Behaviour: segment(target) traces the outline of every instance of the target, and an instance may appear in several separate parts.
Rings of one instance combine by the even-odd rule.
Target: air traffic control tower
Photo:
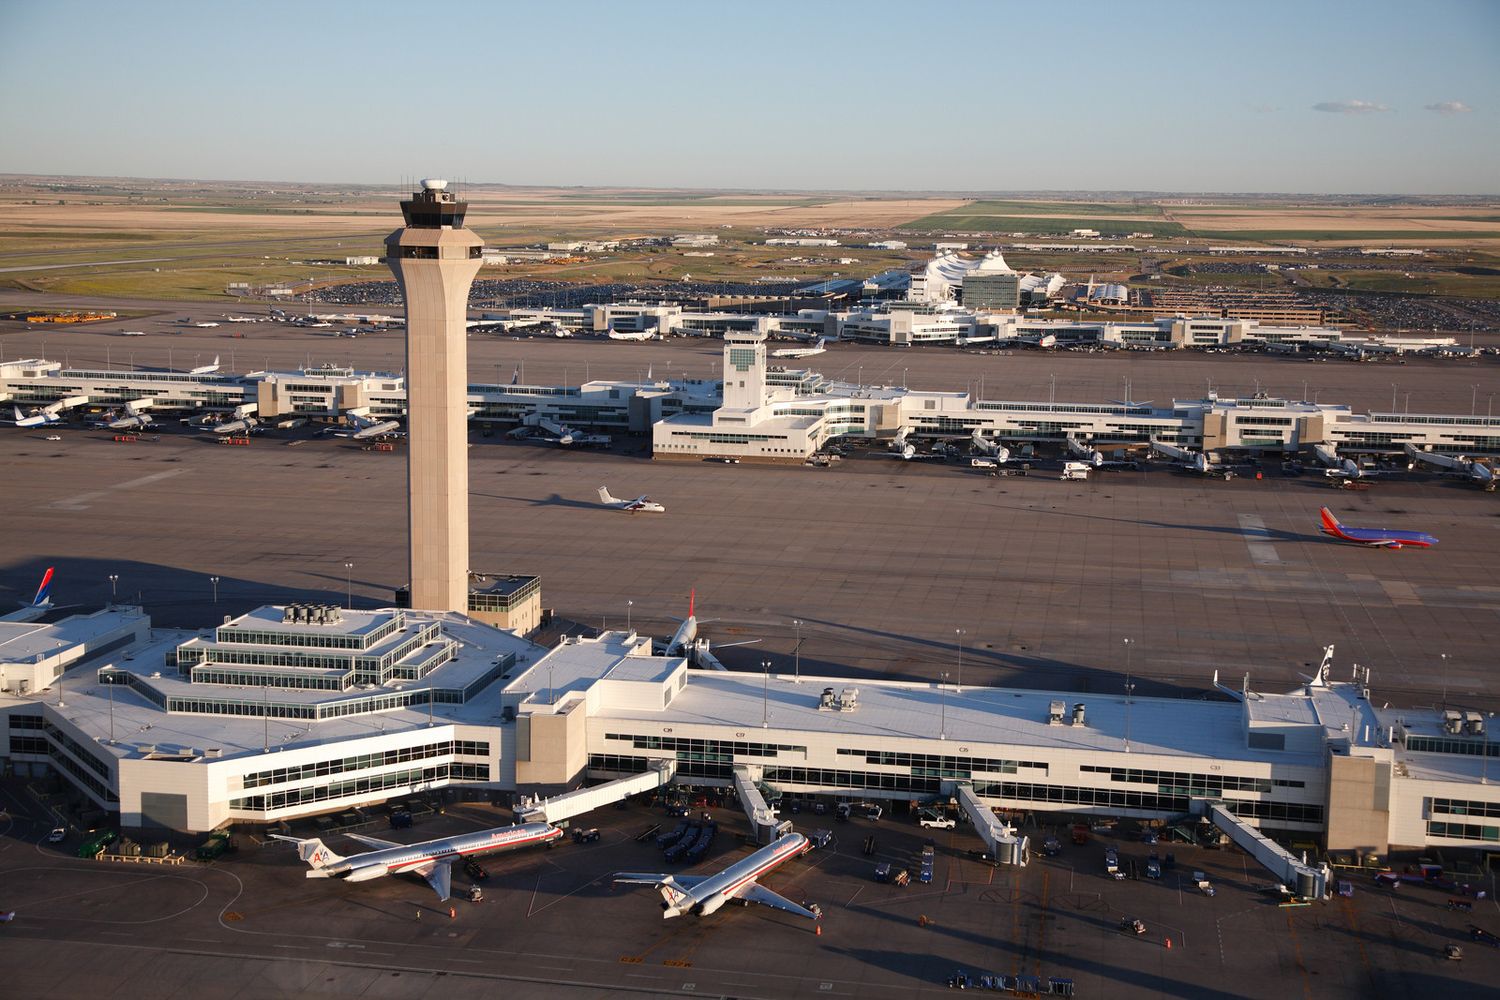
[[[462,227],[467,206],[447,190],[447,181],[428,179],[410,200],[400,202],[406,225],[386,238],[387,259],[404,296],[407,338],[406,375],[408,418],[408,468],[410,607],[433,611],[468,612],[469,568],[466,311],[471,285],[480,267],[482,239]]]

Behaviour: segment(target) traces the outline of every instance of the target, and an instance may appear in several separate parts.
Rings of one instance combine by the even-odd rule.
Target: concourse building
[[[456,613],[295,605],[263,607],[201,633],[150,629],[138,608],[114,608],[41,626],[0,644],[0,755],[11,774],[52,775],[127,828],[205,831],[236,823],[265,824],[368,806],[424,792],[450,795],[549,794],[674,763],[677,783],[729,787],[740,768],[771,794],[910,803],[946,802],[965,789],[1005,816],[1126,816],[1185,824],[1219,806],[1243,824],[1290,841],[1379,854],[1398,848],[1500,846],[1500,787],[1486,780],[1500,745],[1489,740],[1486,717],[1474,711],[1376,708],[1365,677],[1332,681],[1331,650],[1315,679],[1292,693],[1220,688],[1218,701],[1013,690],[937,683],[738,673],[691,668],[684,657],[659,655],[648,636],[618,631],[567,639],[550,649]],[[61,654],[40,687],[14,664],[48,642]]]

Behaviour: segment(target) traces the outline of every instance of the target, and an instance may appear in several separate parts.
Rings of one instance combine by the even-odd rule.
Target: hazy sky
[[[1438,193],[1500,193],[1500,3],[1493,0],[1182,2],[712,2],[401,3],[0,0],[0,172],[387,183],[415,174],[523,184],[845,189],[1000,190],[1043,189]]]

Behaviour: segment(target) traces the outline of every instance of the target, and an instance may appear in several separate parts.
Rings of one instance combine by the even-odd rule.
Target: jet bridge
[[[555,824],[623,800],[631,795],[665,786],[672,780],[676,771],[676,760],[655,761],[652,768],[646,772],[565,793],[546,799],[523,800],[522,806],[515,811],[518,822],[543,822]]]
[[[998,820],[991,809],[976,795],[971,784],[967,782],[957,782],[953,790],[961,807],[972,822],[991,855],[998,863],[1022,866],[1029,864],[1029,836],[1017,836],[1013,827]]]
[[[777,815],[766,802],[758,786],[761,769],[745,765],[735,765],[733,769],[734,785],[740,801],[749,819],[757,843],[768,845],[792,829],[791,821],[780,821]]]
[[[1315,899],[1327,895],[1329,870],[1325,864],[1311,866],[1265,836],[1257,829],[1229,812],[1223,805],[1215,803],[1209,807],[1209,816],[1213,823],[1237,845],[1243,849],[1300,897]]]

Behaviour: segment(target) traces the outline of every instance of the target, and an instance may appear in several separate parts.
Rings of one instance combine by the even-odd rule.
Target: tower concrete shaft
[[[466,205],[455,198],[444,181],[423,180],[423,189],[401,203],[406,225],[386,238],[387,260],[404,296],[407,340],[406,377],[408,420],[408,474],[410,607],[427,610],[467,613],[469,546],[467,451],[467,373],[466,322],[469,291],[481,264],[482,239],[462,227]]]

